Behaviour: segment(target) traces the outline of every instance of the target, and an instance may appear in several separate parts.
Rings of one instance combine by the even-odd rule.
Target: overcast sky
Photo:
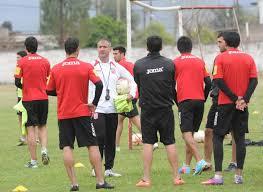
[[[5,21],[11,21],[13,25],[13,30],[15,31],[30,32],[38,32],[39,30],[40,0],[0,0],[0,24],[1,24]],[[254,2],[257,0],[238,0],[241,4],[246,6],[250,4],[250,2]],[[226,3],[233,2],[232,0],[215,0],[214,2]],[[181,0],[178,2],[183,1]]]

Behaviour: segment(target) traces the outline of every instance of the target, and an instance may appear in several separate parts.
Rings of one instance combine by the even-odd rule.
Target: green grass
[[[62,157],[62,153],[58,148],[58,132],[56,116],[56,101],[54,97],[50,99],[49,117],[48,121],[49,139],[49,143],[48,147],[51,160],[50,165],[46,167],[40,164],[39,169],[26,169],[23,165],[27,162],[29,155],[26,146],[19,147],[15,146],[20,133],[18,129],[17,117],[12,107],[16,103],[15,87],[10,85],[1,85],[0,88],[0,129],[1,136],[0,163],[1,167],[0,176],[0,192],[12,191],[17,186],[21,184],[33,192],[63,192],[69,190],[69,182],[64,167]],[[183,176],[184,180],[188,183],[183,186],[176,187],[172,185],[171,173],[168,164],[164,148],[160,143],[160,148],[154,152],[154,158],[152,170],[152,178],[153,186],[149,189],[139,189],[135,187],[135,184],[142,175],[141,146],[137,146],[131,151],[128,150],[127,139],[127,127],[123,133],[121,144],[121,152],[117,153],[114,169],[124,175],[120,178],[109,178],[108,181],[116,186],[115,191],[178,191],[205,191],[209,192],[214,191],[229,191],[233,192],[238,191],[251,191],[255,192],[263,191],[263,185],[262,181],[263,175],[263,147],[247,147],[247,154],[244,171],[245,184],[241,185],[233,185],[233,173],[225,173],[225,186],[203,186],[199,183],[213,175],[213,172],[206,172],[199,176]],[[263,87],[260,83],[250,105],[250,123],[249,121],[250,133],[246,137],[256,141],[263,139],[263,122],[262,118],[263,110]],[[95,191],[95,179],[90,176],[90,165],[88,159],[86,148],[79,149],[75,148],[75,161],[83,163],[87,168],[77,169],[77,176],[81,191]],[[179,153],[180,165],[184,159],[184,146],[179,129],[177,117],[176,119],[176,133],[177,145]],[[230,159],[231,150],[230,146],[224,146],[225,155],[223,167],[226,167]],[[208,101],[204,118],[201,129],[205,127],[206,115],[210,104]],[[38,154],[40,159],[40,150],[38,146]],[[200,143],[200,149],[203,150],[203,145]],[[257,110],[260,114],[252,114]],[[175,108],[176,117],[178,116]],[[192,166],[196,163],[193,161]]]

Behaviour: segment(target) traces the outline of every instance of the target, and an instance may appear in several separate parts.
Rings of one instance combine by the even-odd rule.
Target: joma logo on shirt
[[[42,59],[42,57],[36,56],[30,56],[29,55],[28,60],[37,60]]]
[[[159,68],[151,69],[147,69],[147,70],[146,74],[157,73],[163,72],[163,67]]]
[[[64,62],[63,61],[62,66],[69,65],[79,65],[81,63],[78,61],[71,61],[67,62]]]

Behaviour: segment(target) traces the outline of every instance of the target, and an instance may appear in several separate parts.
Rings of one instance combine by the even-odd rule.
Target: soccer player
[[[116,134],[116,151],[120,151],[120,138],[122,133],[123,127],[123,123],[125,118],[127,117],[138,129],[141,133],[141,126],[140,119],[136,103],[137,101],[137,93],[136,96],[132,101],[133,105],[133,110],[129,112],[125,113],[118,114],[118,124]],[[118,46],[113,48],[113,54],[114,60],[122,66],[127,70],[129,71],[132,76],[133,76],[133,72],[134,64],[126,60],[125,56],[126,52],[126,50],[125,48],[121,46]]]
[[[18,52],[17,52],[16,56],[17,60],[17,64],[18,66],[18,62],[21,58],[26,56],[27,54],[27,52],[25,51],[20,51]],[[17,146],[21,146],[26,144],[26,135],[21,135],[19,139],[19,141],[17,145]],[[19,102],[22,98],[22,89],[18,88],[16,89],[17,95],[17,102]],[[22,122],[22,114],[21,112],[17,112],[19,124],[19,129],[21,132]]]
[[[121,174],[114,172],[112,169],[114,165],[114,162],[116,150],[116,143],[115,145],[116,137],[116,133],[118,122],[118,115],[115,108],[114,103],[114,98],[117,96],[116,87],[117,80],[122,77],[129,80],[131,89],[127,99],[131,101],[134,97],[135,98],[137,87],[131,74],[123,67],[121,65],[110,59],[111,45],[111,41],[104,39],[100,39],[97,44],[98,57],[94,63],[94,69],[102,81],[103,83],[103,87],[102,96],[101,96],[95,112],[93,116],[93,120],[98,140],[99,147],[102,159],[103,159],[103,153],[105,156],[105,176],[121,177]],[[93,94],[94,92],[93,84],[91,83],[90,89]],[[91,100],[94,96],[94,94],[89,95]],[[94,171],[92,171],[92,175],[95,176]]]
[[[234,183],[237,184],[242,184],[243,182],[242,172],[246,153],[245,140],[245,133],[248,132],[248,107],[249,101],[257,85],[257,73],[256,66],[252,57],[238,49],[240,38],[239,34],[235,32],[224,32],[222,35],[227,46],[227,50],[216,57],[213,74],[215,84],[220,89],[219,94],[217,111],[215,117],[215,124],[213,132],[214,162],[215,160],[215,175],[213,178],[201,183],[208,185],[222,185],[223,183],[222,167],[223,155],[223,144],[224,136],[231,131],[236,144],[236,150],[237,168],[235,172]]]
[[[205,130],[204,149],[204,158],[205,160],[208,164],[208,169],[212,169],[211,159],[213,148],[213,140],[212,142],[213,133],[214,121],[216,110],[217,110],[218,100],[219,89],[212,82],[212,90],[210,94],[210,97],[212,97],[212,104],[210,108],[209,112],[207,116],[207,121]],[[234,171],[236,168],[236,147],[234,139],[232,139],[232,159],[228,166],[224,171]],[[226,51],[226,44],[224,39],[222,35],[224,33],[219,33],[217,37],[217,44],[221,53],[225,51]]]
[[[41,145],[42,164],[46,165],[49,163],[49,159],[47,151],[47,142],[48,140],[46,122],[47,122],[48,108],[48,97],[46,93],[46,86],[47,78],[50,72],[50,65],[47,59],[37,54],[38,42],[35,37],[29,36],[25,41],[25,45],[28,55],[22,58],[18,61],[18,65],[16,69],[15,78],[15,84],[18,88],[22,88],[22,101],[28,115],[28,119],[26,124],[27,132],[27,139],[31,160],[25,166],[29,168],[38,168],[37,161],[36,146],[37,144],[36,139],[36,135],[35,131],[38,127],[38,133]],[[21,80],[23,77],[23,86]]]
[[[159,132],[160,140],[165,146],[169,162],[171,166],[173,175],[173,181],[174,185],[180,185],[185,183],[181,178],[178,172],[178,157],[175,144],[174,131],[174,116],[172,107],[174,103],[175,95],[175,69],[172,60],[169,59],[160,55],[160,52],[162,48],[162,39],[158,36],[151,36],[147,38],[147,47],[149,54],[145,57],[137,61],[136,61],[134,69],[134,79],[137,84],[139,93],[139,104],[141,108],[141,125],[143,145],[143,153],[144,173],[143,178],[135,185],[138,187],[151,187],[151,170],[153,154],[153,144],[158,141],[157,132]]]
[[[191,54],[192,48],[192,43],[191,39],[185,36],[183,36],[178,39],[177,43],[177,47],[181,55],[174,60],[176,77],[177,87],[177,97],[179,116],[179,122],[183,138],[185,142],[186,157],[184,166],[178,170],[181,173],[190,173],[190,164],[193,155],[197,163],[196,163],[194,175],[200,174],[206,167],[207,165],[206,161],[202,158],[198,150],[197,145],[193,137],[194,132],[198,131],[203,117],[204,107],[204,103],[208,96],[211,86],[211,80],[209,75],[205,67],[205,64],[203,60]]]
[[[94,72],[92,65],[81,61],[77,59],[79,52],[79,40],[75,38],[68,38],[65,42],[66,59],[52,68],[50,77],[48,82],[47,91],[49,95],[57,96],[58,102],[58,110],[59,142],[59,146],[63,151],[64,164],[71,183],[70,191],[79,191],[79,186],[76,177],[74,167],[74,160],[73,156],[74,142],[76,137],[79,147],[87,147],[91,164],[94,166],[97,178],[96,179],[96,189],[105,188],[110,189],[114,187],[104,181],[104,178],[102,172],[102,167],[95,131],[91,119],[91,115],[94,111],[98,103],[103,87],[101,80]],[[88,106],[88,95],[89,79],[94,83],[96,87],[94,100]]]

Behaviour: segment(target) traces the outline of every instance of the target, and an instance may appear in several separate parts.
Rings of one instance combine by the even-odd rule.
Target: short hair
[[[221,35],[226,43],[226,44],[228,47],[232,47],[237,48],[239,46],[240,42],[240,36],[237,32],[229,31],[227,32],[223,32],[222,35]]]
[[[23,57],[27,56],[27,52],[23,50],[22,51],[18,51],[17,54],[18,55],[22,57]]]
[[[126,50],[125,47],[121,46],[117,46],[113,48],[114,51],[118,50],[119,52],[124,54],[125,55],[126,54]]]
[[[111,46],[111,41],[106,38],[104,38],[100,39],[97,43],[97,47],[98,45],[98,43],[103,42],[103,41],[108,42],[110,48]]]
[[[147,39],[147,48],[149,52],[159,52],[162,48],[162,38],[159,36],[149,36]]]
[[[30,53],[36,53],[37,51],[38,46],[38,42],[36,38],[32,36],[28,36],[30,37],[27,37],[24,44],[26,48],[26,50]]]
[[[178,39],[177,44],[177,49],[178,49],[180,53],[190,53],[192,50],[192,42],[190,38],[186,36],[182,36]]]
[[[69,55],[70,55],[76,52],[79,46],[79,42],[78,38],[73,37],[69,37],[65,42],[64,45],[66,54]]]

